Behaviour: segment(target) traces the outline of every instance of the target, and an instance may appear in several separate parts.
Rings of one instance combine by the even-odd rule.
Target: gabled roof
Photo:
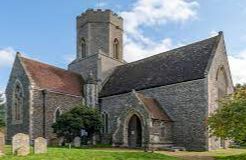
[[[137,95],[148,110],[150,115],[152,119],[167,121],[172,121],[165,111],[164,110],[156,99],[144,96],[143,94],[137,93]]]
[[[73,72],[69,71],[53,66],[46,64],[33,60],[19,56],[22,63],[23,64],[26,71],[35,84],[38,88],[62,93],[69,94],[77,96],[82,96],[82,91],[83,81],[81,75],[77,74]]]
[[[210,64],[210,60],[213,56],[220,40],[223,36],[221,32],[219,35],[208,39],[175,49],[147,58],[134,62],[123,65],[116,68],[114,72],[105,84],[102,90],[101,89],[100,97],[104,97],[119,94],[130,92],[132,89],[139,90],[161,86],[163,86],[177,83],[199,79],[204,78],[206,73],[206,69]]]

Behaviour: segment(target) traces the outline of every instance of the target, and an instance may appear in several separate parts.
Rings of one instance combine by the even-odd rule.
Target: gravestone
[[[29,154],[30,152],[30,140],[28,135],[21,133],[16,134],[14,137],[13,135],[12,142],[12,153],[19,156],[24,156]]]
[[[74,140],[74,147],[80,147],[81,143],[81,138],[79,137],[75,137]]]
[[[0,156],[4,154],[4,151],[5,139],[4,133],[0,132]]]
[[[47,140],[46,139],[42,137],[39,137],[35,139],[34,142],[34,152],[35,154],[46,153],[47,151]]]

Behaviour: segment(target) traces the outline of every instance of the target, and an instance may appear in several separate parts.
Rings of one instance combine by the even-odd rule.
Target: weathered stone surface
[[[11,139],[14,135],[18,133],[22,133],[29,134],[30,120],[30,106],[29,108],[30,102],[30,95],[31,93],[29,89],[31,84],[21,62],[19,56],[16,56],[16,57],[11,74],[6,89],[6,109],[7,117],[6,121],[7,125],[7,134],[6,138],[7,142],[11,143]],[[23,104],[21,112],[21,120],[17,122],[13,121],[12,112],[13,114],[13,110],[12,104],[13,106],[13,98],[14,86],[17,80],[20,82],[23,88]]]
[[[81,138],[79,137],[75,137],[74,140],[73,144],[75,148],[76,147],[80,147],[81,145]]]
[[[229,94],[233,92],[233,83],[231,78],[230,67],[228,61],[225,45],[224,39],[222,39],[218,45],[218,47],[215,55],[211,61],[211,66],[209,70],[208,71],[207,79],[208,87],[208,115],[212,114],[218,107],[218,98],[221,98],[221,92],[219,95],[219,90],[224,90],[224,94]],[[224,143],[224,142],[220,140],[220,138],[212,136],[208,136],[208,149],[211,150],[216,149],[222,147],[226,147],[226,144],[228,144],[228,142]],[[220,71],[222,71],[222,78],[220,72]],[[223,88],[220,87],[223,86]]]
[[[30,152],[30,143],[29,136],[25,134],[21,133],[16,134],[14,137],[13,135],[12,142],[12,153],[19,156],[24,156],[29,154]]]
[[[5,137],[4,133],[0,132],[0,155],[4,154],[4,149],[5,141]]]
[[[35,139],[34,142],[34,152],[35,154],[46,153],[47,151],[47,140],[46,139],[42,137],[39,137]]]
[[[43,95],[41,91],[37,89],[33,89],[33,108],[35,108],[35,110],[33,110],[32,125],[32,134],[34,139],[38,137],[43,137],[45,133],[45,137],[49,140],[55,139],[56,137],[57,136],[53,133],[53,129],[52,126],[54,122],[55,118],[55,113],[58,107],[60,109],[61,113],[63,113],[67,112],[73,108],[76,104],[81,103],[82,103],[82,97],[78,96],[68,95],[60,93],[52,92],[47,91],[45,97],[45,108],[46,106],[45,113],[46,111],[45,118],[46,116],[45,123],[45,128],[43,125]]]

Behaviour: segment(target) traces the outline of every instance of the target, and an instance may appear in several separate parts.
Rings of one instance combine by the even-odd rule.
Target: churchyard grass
[[[48,152],[44,154],[35,154],[35,156],[32,152],[30,155],[26,156],[13,156],[11,153],[11,147],[7,146],[5,150],[6,155],[0,158],[0,160],[180,160],[180,159],[162,154],[154,153],[147,153],[140,150],[136,150],[116,149],[102,149],[98,148],[94,149],[82,149],[54,148],[48,148]]]

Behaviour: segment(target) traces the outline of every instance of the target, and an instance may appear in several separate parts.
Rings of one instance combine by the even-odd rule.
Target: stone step
[[[169,151],[173,152],[180,151],[186,151],[185,147],[169,146],[165,147],[160,148],[160,150]]]

